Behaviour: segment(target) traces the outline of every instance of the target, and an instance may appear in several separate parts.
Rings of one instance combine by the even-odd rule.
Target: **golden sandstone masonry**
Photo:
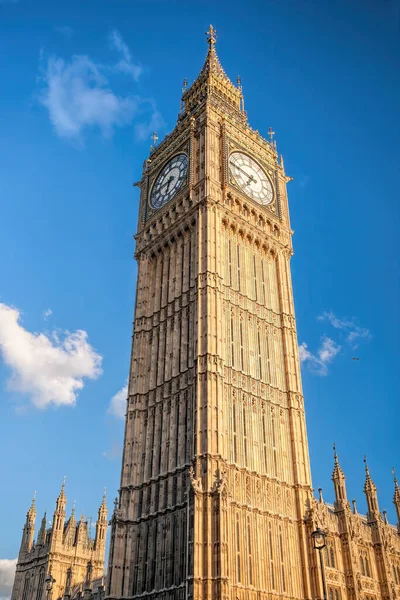
[[[334,481],[336,498],[334,507],[313,499],[290,271],[292,248],[285,171],[273,141],[267,141],[248,126],[240,83],[234,87],[224,72],[215,51],[216,32],[210,26],[208,55],[200,74],[190,88],[184,87],[181,112],[175,130],[153,149],[143,169],[136,251],[138,278],[123,461],[119,503],[113,515],[109,567],[106,593],[111,599],[144,598],[151,600],[258,600],[322,598],[323,592],[317,552],[312,547],[311,533],[318,525],[328,532],[325,560],[328,600],[374,600],[400,597],[400,537],[379,513],[375,489],[368,472],[365,489],[369,510],[367,518],[349,509],[344,478],[335,453]],[[400,512],[400,493],[396,487],[396,508]]]
[[[181,110],[175,130],[153,149],[143,169],[136,251],[138,278],[120,494],[111,519],[110,552],[105,594],[108,599],[185,600],[236,600],[319,599],[323,597],[322,571],[311,535],[319,526],[328,534],[323,553],[327,600],[394,600],[400,598],[400,534],[379,511],[376,489],[366,466],[367,516],[359,515],[347,498],[345,480],[335,449],[333,477],[335,505],[313,498],[290,270],[292,247],[284,163],[277,153],[271,129],[269,142],[248,126],[240,82],[235,87],[224,73],[215,51],[215,30],[209,27],[207,59],[197,79],[189,88],[184,84]],[[45,600],[74,597],[61,585],[48,596],[24,594],[25,554],[20,557],[12,600]],[[394,501],[400,523],[400,490],[396,480]],[[104,597],[86,584],[85,599]],[[62,539],[69,525],[60,529],[57,556],[62,557]],[[85,579],[85,557],[79,577]]]
[[[67,500],[65,492],[65,483],[63,483],[60,493],[57,499],[52,524],[48,526],[46,512],[42,518],[39,531],[35,540],[36,507],[34,499],[28,512],[24,527],[11,600],[40,600],[82,598],[99,599],[104,596],[103,576],[107,527],[108,525],[106,499],[105,494],[99,508],[94,539],[90,533],[90,523],[82,517],[77,521],[74,506],[69,519],[66,518],[66,510]]]

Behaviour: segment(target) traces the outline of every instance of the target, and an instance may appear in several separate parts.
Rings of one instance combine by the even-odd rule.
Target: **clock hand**
[[[247,184],[245,185],[249,185],[249,184],[252,180],[255,184],[256,180],[253,175],[250,174],[245,171],[236,165],[235,165],[237,170],[241,171],[244,174],[249,178]]]
[[[169,187],[169,186],[172,180],[174,179],[173,176],[169,176],[171,177],[161,186],[159,191],[161,191],[168,183],[168,189]]]

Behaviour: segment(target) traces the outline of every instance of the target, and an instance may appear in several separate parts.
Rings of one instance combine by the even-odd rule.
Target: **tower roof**
[[[395,470],[393,467],[394,485],[394,494],[393,501],[396,505],[396,503],[400,503],[400,489],[397,478],[396,477]]]
[[[334,451],[334,468],[332,476],[332,480],[335,481],[341,479],[345,479],[345,476],[343,471],[339,463],[338,456],[336,450],[336,445],[335,443],[333,447]]]
[[[209,47],[205,61],[201,70],[198,76],[191,86],[183,91],[182,100],[184,104],[184,112],[188,112],[200,102],[213,92],[218,94],[233,107],[240,110],[241,106],[242,93],[241,86],[237,87],[230,81],[223,68],[216,52],[215,47],[217,37],[215,29],[211,24],[206,34]]]
[[[364,492],[368,493],[369,492],[376,492],[376,487],[370,475],[370,474],[367,462],[366,457],[364,457],[365,469],[366,477],[364,487]]]

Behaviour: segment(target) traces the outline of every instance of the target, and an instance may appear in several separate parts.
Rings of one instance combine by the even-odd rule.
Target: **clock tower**
[[[153,149],[144,166],[141,182],[140,213],[136,244],[138,275],[121,482],[113,516],[107,589],[108,598],[145,598],[151,600],[272,600],[279,597],[311,599],[309,550],[304,519],[311,500],[311,480],[290,269],[292,249],[285,170],[273,139],[267,140],[249,126],[239,79],[235,87],[225,73],[215,52],[216,32],[210,25],[206,61],[194,83],[183,91],[181,110],[175,130]]]

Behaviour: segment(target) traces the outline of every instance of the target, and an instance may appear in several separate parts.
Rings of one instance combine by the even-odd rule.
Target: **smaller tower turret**
[[[45,510],[41,523],[41,526],[38,534],[37,543],[39,545],[45,545],[46,539],[46,532],[47,518],[47,514]]]
[[[336,500],[335,499],[334,505],[336,510],[342,510],[349,505],[347,498],[347,494],[345,481],[346,479],[344,474],[341,468],[338,460],[338,456],[336,452],[336,443],[333,447],[334,453],[334,468],[332,476],[332,480],[334,485],[335,496]]]
[[[393,502],[395,506],[396,510],[397,518],[398,522],[397,525],[399,533],[400,533],[400,489],[396,476],[394,468],[393,467],[394,483],[394,493]]]
[[[364,486],[364,490],[366,497],[368,510],[367,515],[368,522],[373,522],[377,521],[380,515],[379,510],[377,495],[377,490],[375,485],[370,475],[369,470],[366,459],[364,456],[365,470],[366,474],[366,478]]]
[[[53,517],[52,538],[52,543],[56,543],[58,541],[62,541],[63,534],[65,521],[66,517],[66,509],[67,499],[65,493],[65,481],[66,477],[64,477],[60,493],[56,501],[56,506]]]
[[[36,492],[35,492],[29,509],[26,516],[26,521],[23,529],[23,533],[20,550],[20,554],[23,552],[29,552],[31,549],[34,542],[35,525],[36,515]]]
[[[105,545],[107,528],[108,524],[107,517],[108,511],[106,501],[106,489],[104,489],[103,499],[98,511],[98,518],[96,524],[95,547],[96,552],[98,552],[103,556]]]

